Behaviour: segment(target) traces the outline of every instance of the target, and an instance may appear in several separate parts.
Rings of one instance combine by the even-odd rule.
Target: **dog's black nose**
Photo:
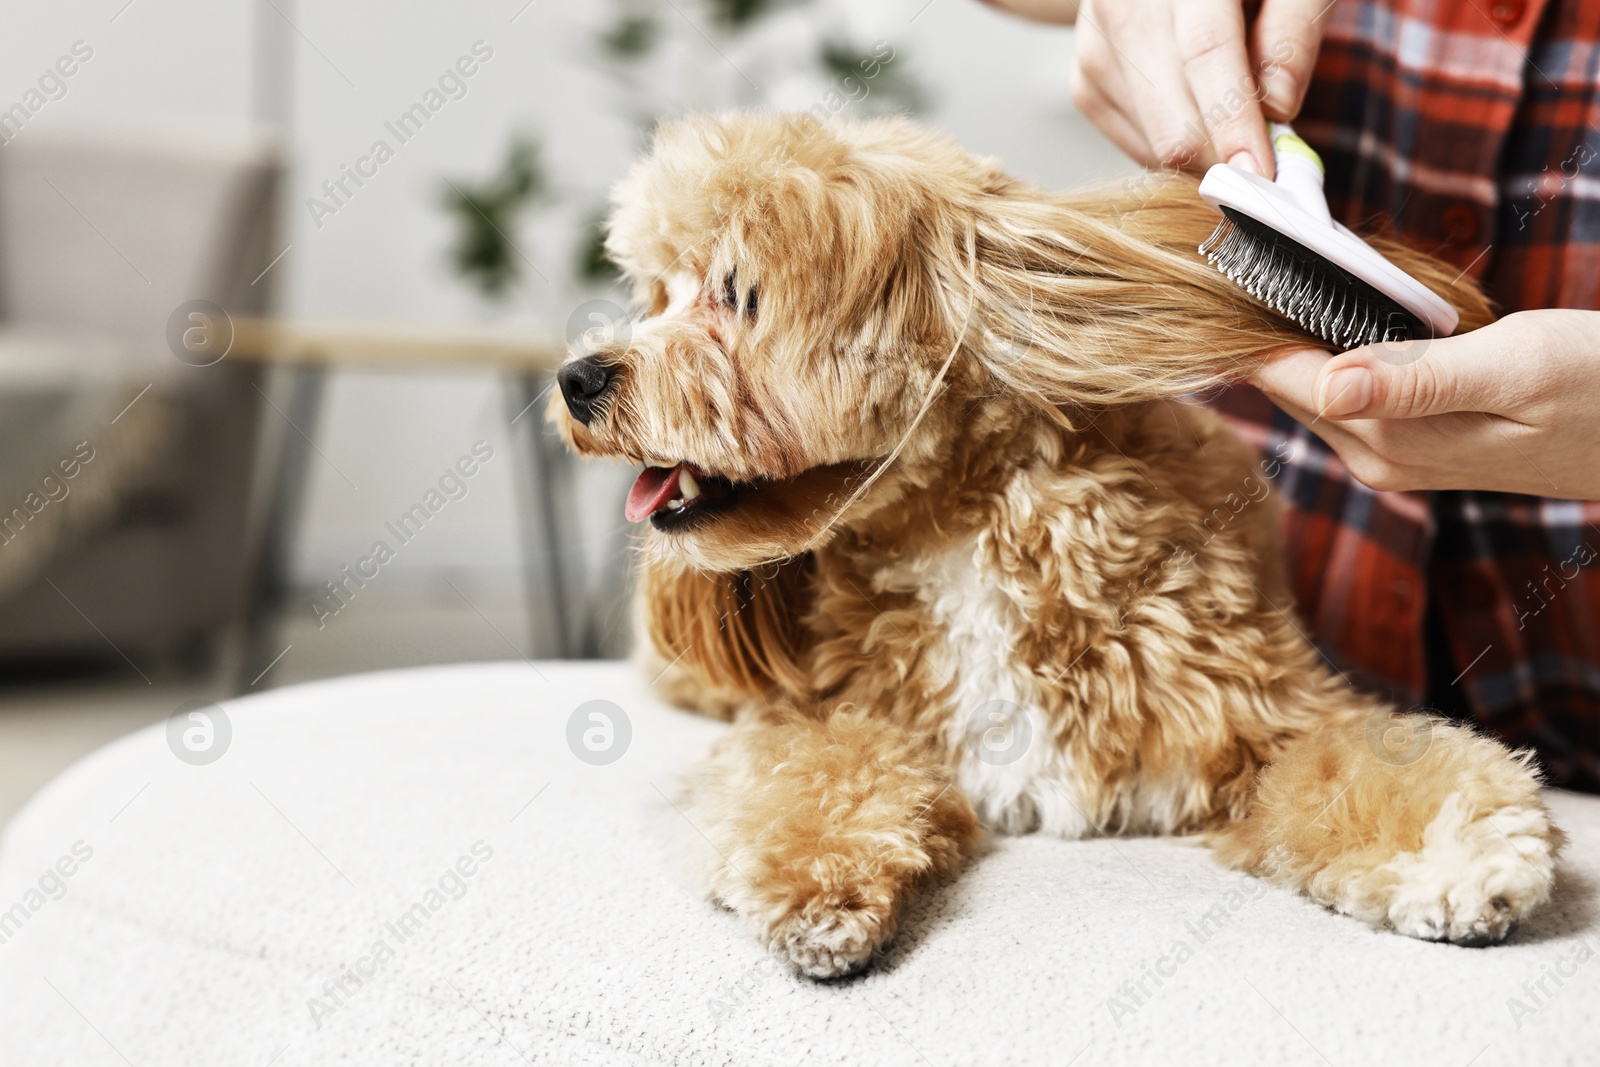
[[[593,355],[565,363],[558,372],[557,381],[570,413],[579,423],[588,424],[594,415],[595,407],[608,390],[615,377],[615,368]]]

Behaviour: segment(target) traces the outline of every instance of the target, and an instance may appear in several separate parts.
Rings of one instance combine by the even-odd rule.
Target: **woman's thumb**
[[[1464,410],[1486,410],[1483,384],[1477,367],[1475,338],[1470,336],[1381,344],[1354,349],[1330,360],[1320,371],[1315,394],[1320,416],[1335,420],[1362,418],[1411,419]]]

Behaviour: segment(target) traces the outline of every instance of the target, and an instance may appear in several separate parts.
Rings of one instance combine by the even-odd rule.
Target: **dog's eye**
[[[745,313],[753,318],[757,312],[757,291],[755,287],[751,287],[748,291],[746,295]]]
[[[730,271],[725,278],[723,286],[723,302],[728,308],[737,311],[738,307],[738,296],[735,284],[735,271]]]

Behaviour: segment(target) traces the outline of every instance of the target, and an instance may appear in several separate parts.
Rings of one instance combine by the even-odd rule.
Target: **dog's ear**
[[[668,564],[647,564],[640,578],[648,638],[661,656],[690,672],[700,684],[720,694],[753,697],[777,691],[801,699],[810,692],[809,676],[799,663],[807,648],[807,629],[802,622],[809,604],[813,557],[808,553],[758,571],[710,573]]]
[[[946,310],[976,356],[1003,388],[1036,399],[1045,407],[1115,404],[1182,395],[1251,373],[1267,352],[1288,344],[1321,344],[1289,321],[1254,300],[1208,263],[1197,251],[1219,218],[1198,196],[1194,178],[1150,173],[1121,188],[1054,198],[1010,179],[996,179],[979,199],[963,248],[951,248]],[[1397,264],[1449,299],[1462,314],[1463,330],[1493,319],[1488,303],[1472,283],[1450,278],[1444,263],[1389,242],[1376,242]]]

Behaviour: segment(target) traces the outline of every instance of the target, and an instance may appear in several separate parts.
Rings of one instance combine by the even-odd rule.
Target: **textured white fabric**
[[[623,665],[501,664],[374,674],[275,691],[230,703],[231,747],[209,767],[180,762],[160,728],[134,734],[89,757],[48,786],[10,826],[0,857],[0,910],[23,904],[0,929],[0,1064],[127,1067],[460,1064],[1336,1064],[1593,1064],[1600,1061],[1600,799],[1554,793],[1551,804],[1572,842],[1554,905],[1498,948],[1465,949],[1382,934],[1218,867],[1200,847],[1174,840],[1000,839],[912,910],[892,951],[864,978],[825,985],[792,976],[743,932],[739,919],[691,893],[667,853],[692,832],[669,803],[674,775],[715,739],[720,725],[661,707]],[[566,743],[569,715],[591,699],[614,700],[631,719],[631,747],[610,766],[581,763]],[[78,845],[63,895],[30,909],[28,890]],[[382,942],[391,949],[337,1000],[323,986]],[[464,856],[464,895],[428,912],[427,892]],[[419,903],[427,916],[404,941],[388,927]]]

